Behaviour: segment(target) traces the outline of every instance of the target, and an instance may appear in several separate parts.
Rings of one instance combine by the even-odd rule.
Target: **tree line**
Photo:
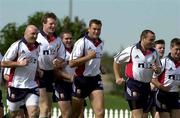
[[[41,19],[45,12],[35,12],[32,16],[28,16],[28,17],[27,21],[18,26],[15,22],[8,23],[8,24],[3,27],[0,31],[0,51],[3,55],[4,54],[12,43],[22,38],[24,32],[26,27],[28,24],[32,24],[36,26],[40,29],[42,28],[42,24]],[[76,16],[73,21],[67,16],[65,17],[57,20],[58,22],[57,28],[56,30],[56,34],[59,35],[63,31],[70,31],[72,34],[74,42],[82,36],[82,32],[83,33],[87,31],[86,23],[83,20],[79,19],[80,18]],[[111,73],[113,72],[112,68],[113,62],[113,57],[106,52],[103,55],[102,59],[102,63],[104,68],[106,72],[107,73]]]

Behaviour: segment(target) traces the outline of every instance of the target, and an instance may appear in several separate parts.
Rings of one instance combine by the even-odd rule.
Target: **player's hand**
[[[37,69],[35,77],[35,80],[41,79],[43,77],[44,73],[44,71],[40,69]]]
[[[168,91],[172,88],[169,86],[160,85],[159,89],[164,90],[162,91],[170,92]]]
[[[27,66],[29,62],[29,59],[25,58],[23,60],[19,61],[19,66]]]
[[[72,75],[70,79],[70,82],[73,82],[75,77],[75,75]]]
[[[89,57],[91,59],[96,57],[96,52],[93,50],[91,49],[87,51],[87,54]]]
[[[160,67],[155,63],[153,63],[152,66],[152,70],[156,73],[160,73]]]
[[[121,85],[122,85],[126,82],[125,81],[123,78],[120,78],[116,79],[116,84]]]
[[[42,78],[44,74],[44,71],[40,69],[38,69],[38,74],[39,78]]]
[[[53,60],[53,64],[54,68],[60,68],[64,66],[63,64],[64,60],[62,59],[57,59],[57,58]]]

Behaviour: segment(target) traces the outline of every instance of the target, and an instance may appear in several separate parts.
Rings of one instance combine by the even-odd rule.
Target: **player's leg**
[[[60,82],[60,80],[56,82],[55,87],[55,91],[54,95],[55,97],[55,101],[58,101],[58,105],[60,109],[62,118],[71,118],[72,116],[71,117],[72,111],[71,103],[72,91],[72,84],[68,82],[66,82],[62,80]]]
[[[91,78],[92,77],[88,78],[86,79],[88,79],[88,83],[92,86],[92,91],[89,96],[92,107],[94,111],[95,115],[96,118],[104,118],[104,99],[103,84],[101,78],[101,76],[99,75],[96,76]]]
[[[90,99],[91,104],[95,114],[95,118],[104,118],[104,97],[103,90],[94,90],[90,95],[89,97]]]
[[[179,118],[180,116],[180,109],[174,109],[172,110],[171,111],[171,117],[174,118]]]
[[[38,118],[39,114],[39,96],[35,94],[31,94],[31,93],[27,95],[26,99],[25,103],[26,101],[26,106],[28,113],[29,118]]]
[[[69,101],[59,101],[58,103],[59,109],[60,107],[61,114],[63,118],[70,118],[71,116],[71,111],[72,113],[71,106],[71,102]]]
[[[81,112],[81,111],[83,104],[84,99],[82,98],[74,97],[73,95],[72,100],[72,114],[73,118],[78,118]]]
[[[87,104],[85,99],[82,107],[81,112],[79,116],[79,118],[84,118],[84,112],[85,108],[87,105]]]
[[[54,90],[53,88],[54,74],[53,70],[47,71],[44,70],[44,74],[42,78],[39,79],[39,89],[40,95],[39,102],[40,114],[40,118],[50,118],[51,116],[52,99],[53,92]]]
[[[22,110],[20,108],[22,105],[23,104],[22,101],[14,102],[10,102],[12,101],[7,100],[7,104],[9,109],[10,117],[11,118],[24,118],[24,114]]]

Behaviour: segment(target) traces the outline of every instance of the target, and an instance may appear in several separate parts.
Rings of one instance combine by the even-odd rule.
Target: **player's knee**
[[[62,118],[71,118],[71,115],[68,113],[64,113],[66,114],[62,114]]]
[[[105,112],[104,109],[97,109],[99,110],[95,111],[95,115],[98,117],[104,117]]]
[[[38,112],[31,112],[33,113],[29,114],[29,118],[38,118],[39,117]]]
[[[72,118],[79,118],[80,112],[74,112],[70,115],[74,117]]]
[[[63,113],[62,114],[63,118],[70,118],[71,116],[71,112],[72,111],[68,110]]]
[[[18,112],[10,112],[10,117],[12,118],[16,118],[16,117],[18,114]]]
[[[48,114],[47,112],[48,115],[48,118],[51,118],[51,111],[48,110]]]
[[[40,105],[40,109],[41,111],[45,111],[48,112],[49,106],[46,104],[44,103]]]
[[[28,110],[29,114],[28,112],[29,118],[38,118],[39,116],[39,109],[37,108],[33,108],[35,109],[31,109],[29,112]]]
[[[47,117],[52,114],[50,113],[49,112],[48,107],[46,106],[42,107],[40,107],[40,116],[44,116],[42,117],[46,116]]]

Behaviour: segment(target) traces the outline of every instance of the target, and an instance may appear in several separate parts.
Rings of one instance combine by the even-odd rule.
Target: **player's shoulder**
[[[14,43],[12,43],[10,47],[12,48],[13,47],[19,47],[22,41],[23,40],[19,40],[15,41]]]
[[[75,42],[75,45],[81,45],[85,43],[85,38],[83,37],[79,39]]]
[[[124,51],[128,51],[129,52],[133,50],[134,48],[137,49],[135,44],[131,44],[133,45],[130,45],[123,50]]]

